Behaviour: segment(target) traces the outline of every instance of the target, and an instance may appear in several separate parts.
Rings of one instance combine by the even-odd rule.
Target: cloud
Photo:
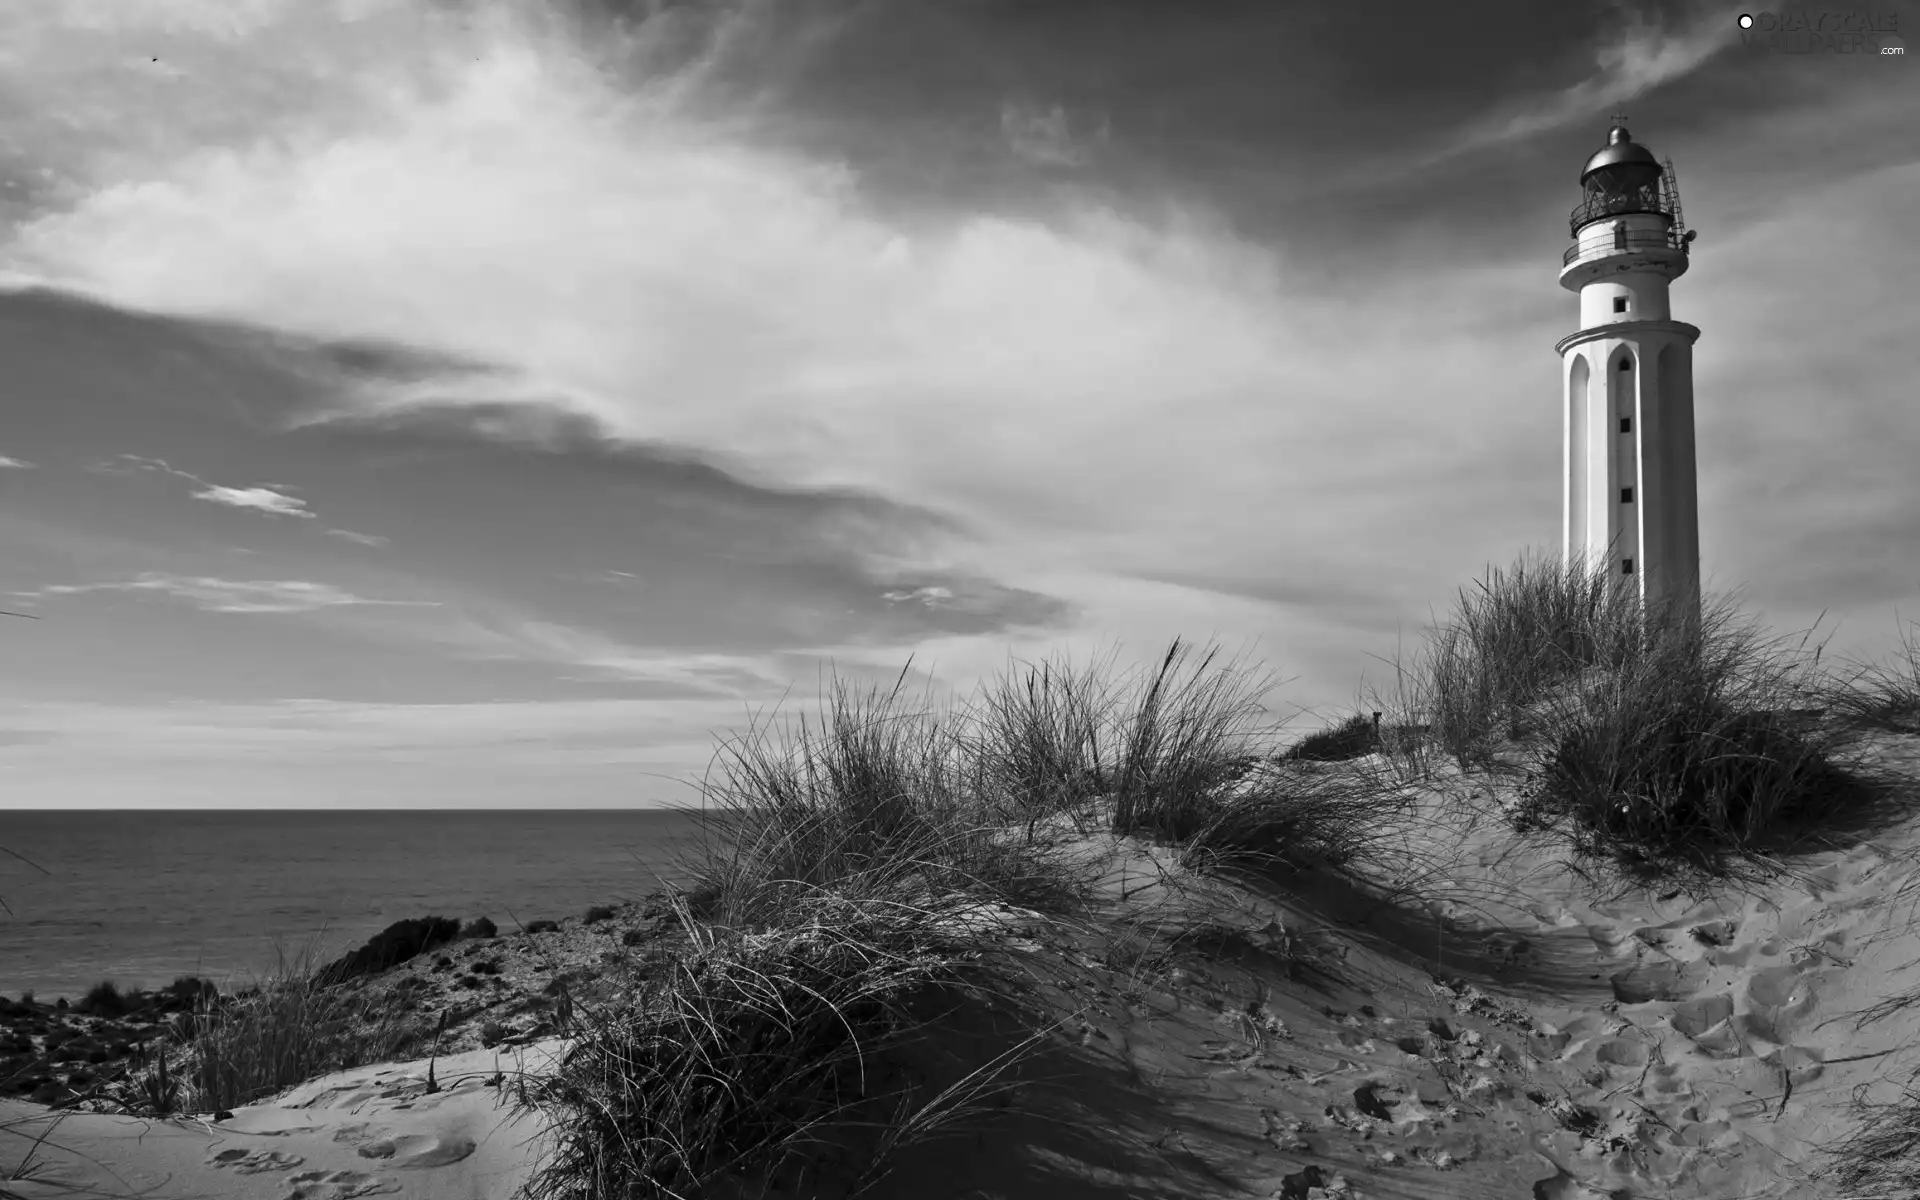
[[[697,776],[713,757],[716,732],[738,721],[742,712],[737,699],[676,697],[660,699],[622,698],[445,704],[377,704],[298,698],[251,704],[180,700],[163,704],[0,701],[0,740],[9,747],[10,785],[0,809],[40,792],[79,799],[83,806],[124,807],[133,791],[147,804],[240,807],[268,780],[246,777],[251,770],[268,770],[281,779],[274,798],[291,806],[337,807],[343,778],[366,782],[353,790],[361,797],[391,796],[397,804],[434,803],[434,793],[452,793],[442,803],[526,804],[528,788],[552,787],[555,780],[594,776],[600,767],[617,770],[583,795],[627,805],[691,800],[692,789],[664,781]],[[178,773],[151,769],[188,764],[200,769],[182,781]],[[236,787],[205,787],[207,777],[233,779]],[[296,762],[313,768],[288,778],[285,764]],[[395,775],[409,766],[428,768],[432,775]],[[535,771],[534,779],[500,774]]]
[[[324,531],[329,535],[370,547],[382,547],[389,544],[390,539],[382,536],[366,534],[337,528],[329,528]]]
[[[0,455],[0,469],[33,469],[35,464],[11,457]]]
[[[763,656],[687,652],[636,645],[599,632],[517,614],[476,614],[469,612],[421,631],[421,636],[443,644],[456,653],[476,660],[541,662],[582,673],[572,677],[598,681],[667,684],[683,686],[712,695],[774,695],[786,687],[786,678]]]
[[[1672,26],[1650,19],[1621,2],[1600,23],[1610,36],[1593,50],[1594,72],[1557,92],[1515,98],[1473,124],[1433,157],[1442,158],[1554,130],[1574,121],[1586,121],[1694,72],[1714,55],[1737,42],[1739,31],[1724,7],[1700,7]]]
[[[953,592],[945,587],[933,586],[924,586],[908,591],[891,591],[884,594],[883,598],[890,603],[918,602],[931,608],[953,599]]]
[[[318,515],[306,510],[306,501],[260,486],[241,488],[212,485],[192,494],[193,498],[204,500],[232,507],[249,509],[270,515],[287,515],[312,519]]]
[[[439,602],[370,599],[324,583],[293,580],[269,581],[236,581],[207,577],[191,577],[147,572],[134,580],[121,582],[47,586],[38,590],[37,595],[71,595],[106,591],[157,594],[185,600],[206,611],[222,613],[301,613],[346,606],[370,605],[412,607],[437,607]]]
[[[1002,107],[1000,116],[1001,130],[1009,146],[1017,156],[1043,166],[1074,167],[1086,166],[1092,159],[1094,148],[1110,139],[1110,126],[1104,121],[1085,137],[1075,136],[1067,109],[1057,104],[1045,110],[1011,103]]]
[[[308,510],[306,501],[261,484],[243,488],[212,484],[196,475],[173,467],[163,459],[121,453],[114,462],[100,465],[97,469],[109,471],[128,470],[155,472],[177,477],[199,485],[199,490],[192,492],[190,497],[230,507],[252,510],[269,516],[291,516],[311,519],[318,515]],[[357,538],[364,535],[342,535]]]
[[[888,200],[844,162],[797,147],[775,106],[721,105],[705,89],[719,57],[692,71],[604,72],[530,22],[421,19],[329,31],[314,50],[282,31],[233,63],[245,86],[205,72],[164,93],[135,92],[105,69],[54,93],[89,96],[81,125],[44,144],[74,186],[14,230],[0,257],[21,274],[139,308],[234,319],[315,338],[415,348],[403,380],[381,370],[350,380],[339,421],[432,409],[461,415],[499,439],[544,445],[553,423],[480,408],[495,400],[526,414],[565,412],[613,439],[694,450],[752,480],[786,487],[863,489],[951,516],[966,536],[930,537],[874,576],[903,598],[961,571],[1081,604],[1085,623],[1138,645],[1175,628],[1274,629],[1285,620],[1298,647],[1352,640],[1354,617],[1316,611],[1316,589],[1264,586],[1274,578],[1335,580],[1350,593],[1381,598],[1363,614],[1368,629],[1388,624],[1398,588],[1443,586],[1517,544],[1550,537],[1559,434],[1550,346],[1578,316],[1554,283],[1550,222],[1538,250],[1465,255],[1451,238],[1356,240],[1336,282],[1277,238],[1259,243],[1195,204],[1135,205],[1062,189],[1024,208],[1017,193],[986,211]],[[1689,75],[1736,33],[1721,12],[1671,23],[1620,21],[1572,85],[1499,107],[1438,149],[1442,155],[1530,136]],[[587,664],[639,664],[646,651],[509,623],[468,640]],[[1062,112],[1012,107],[1000,114],[1009,147],[1070,162],[1088,139]],[[1715,126],[1724,162],[1770,161],[1779,133],[1761,116]],[[1713,346],[1753,339],[1721,322],[1702,343],[1700,394],[1736,394],[1714,378]],[[1755,266],[1729,254],[1701,276],[1746,289]],[[955,662],[999,658],[998,634],[945,647]],[[1848,248],[1833,271],[1879,276],[1885,261]],[[1752,425],[1803,400],[1751,395]],[[902,171],[945,169],[936,146]]]
[[[952,613],[970,593],[947,580],[979,578],[1117,620],[1154,642],[1176,612],[1210,625],[1229,599],[1152,591],[1158,623],[1112,615],[1115,578],[1143,572],[1210,578],[1280,551],[1276,537],[1334,542],[1341,553],[1287,553],[1365,586],[1457,554],[1434,543],[1390,560],[1368,552],[1366,537],[1417,492],[1431,521],[1464,521],[1480,499],[1461,478],[1511,486],[1513,452],[1538,433],[1537,459],[1552,457],[1556,429],[1514,422],[1530,397],[1489,384],[1486,366],[1550,344],[1560,322],[1536,310],[1489,338],[1485,316],[1540,288],[1535,262],[1450,267],[1444,313],[1417,274],[1371,292],[1298,280],[1290,255],[1194,205],[1121,209],[1105,198],[1059,194],[1042,212],[888,208],[843,164],[787,147],[751,110],[719,112],[679,75],[640,81],[587,72],[541,37],[485,25],[369,45],[350,87],[323,80],[311,94],[309,120],[206,144],[172,145],[18,229],[8,257],[39,277],[136,308],[243,319],[316,339],[417,346],[409,379],[376,373],[350,381],[335,420],[373,422],[404,411],[461,414],[494,438],[546,445],[562,412],[615,440],[691,449],[757,485],[866,491],[953,519],[872,572],[898,592],[939,583],[957,594],[912,602]],[[1028,143],[1071,123],[1013,109],[1004,129]],[[1286,535],[1289,515],[1312,512],[1312,530]],[[1352,498],[1324,515],[1327,495]]]

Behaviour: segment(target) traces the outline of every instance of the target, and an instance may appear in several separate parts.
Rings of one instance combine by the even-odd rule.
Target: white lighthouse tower
[[[1573,245],[1564,256],[1560,285],[1580,295],[1580,328],[1555,346],[1563,359],[1564,415],[1564,549],[1567,562],[1630,578],[1639,597],[1677,615],[1699,613],[1699,540],[1691,350],[1700,330],[1670,317],[1669,284],[1687,270],[1693,233],[1685,231],[1671,161],[1664,166],[1616,119],[1606,145],[1588,160],[1580,178],[1585,198],[1570,216]]]

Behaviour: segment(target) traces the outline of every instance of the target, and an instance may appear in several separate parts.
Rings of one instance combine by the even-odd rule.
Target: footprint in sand
[[[1641,962],[1629,969],[1612,974],[1609,978],[1616,1000],[1623,1004],[1636,1004],[1654,1001],[1681,1001],[1691,998],[1704,983],[1709,973],[1705,964],[1695,961],[1682,962],[1667,960]]]
[[[1735,1007],[1732,995],[1723,994],[1680,1001],[1668,1015],[1669,1022],[1676,1031],[1691,1039],[1697,1039],[1709,1029],[1731,1017]]]
[[[354,1171],[307,1171],[289,1178],[291,1189],[281,1200],[353,1200],[357,1197],[398,1192],[401,1187],[398,1181]]]
[[[1818,976],[1801,966],[1787,965],[1763,969],[1753,974],[1748,981],[1748,996],[1752,1007],[1746,1018],[1747,1029],[1753,1035],[1778,1044],[1788,1044],[1818,1003]]]
[[[248,1150],[241,1148],[231,1148],[213,1153],[207,1160],[208,1165],[228,1168],[242,1174],[253,1174],[273,1171],[290,1170],[303,1164],[304,1160],[301,1156],[274,1150]]]
[[[1647,1047],[1640,1042],[1622,1039],[1601,1042],[1595,1049],[1595,1059],[1600,1063],[1610,1066],[1633,1068],[1644,1066],[1649,1058]]]
[[[359,1146],[357,1152],[362,1157],[384,1160],[391,1167],[421,1169],[443,1166],[463,1160],[472,1154],[476,1147],[471,1139],[459,1135],[441,1136],[422,1134],[407,1134],[391,1137],[381,1137]]]

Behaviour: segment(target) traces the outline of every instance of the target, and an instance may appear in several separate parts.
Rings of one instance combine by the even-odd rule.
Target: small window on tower
[[[1623,358],[1619,363],[1618,370],[1622,372],[1630,371],[1632,367],[1631,359]]]
[[[1621,494],[1620,498],[1622,503],[1633,503],[1633,488],[1629,487],[1621,488]]]
[[[1615,297],[1613,301],[1613,311],[1616,313],[1624,313],[1628,311],[1628,301],[1626,297]]]
[[[1631,433],[1632,418],[1623,416],[1620,420],[1620,433]]]
[[[1632,575],[1634,570],[1634,560],[1631,558],[1626,558],[1622,560],[1622,571],[1623,575]]]

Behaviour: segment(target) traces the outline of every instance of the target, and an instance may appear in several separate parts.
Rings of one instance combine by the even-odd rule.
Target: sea
[[[680,810],[346,811],[0,811],[0,849],[0,880],[0,995],[75,999],[104,979],[125,989],[159,987],[187,974],[237,988],[304,954],[316,965],[345,952],[397,920],[432,915],[465,920],[487,916],[505,933],[535,919],[576,916],[590,906],[641,898],[666,884],[686,881],[689,856],[700,846],[698,814]]]

